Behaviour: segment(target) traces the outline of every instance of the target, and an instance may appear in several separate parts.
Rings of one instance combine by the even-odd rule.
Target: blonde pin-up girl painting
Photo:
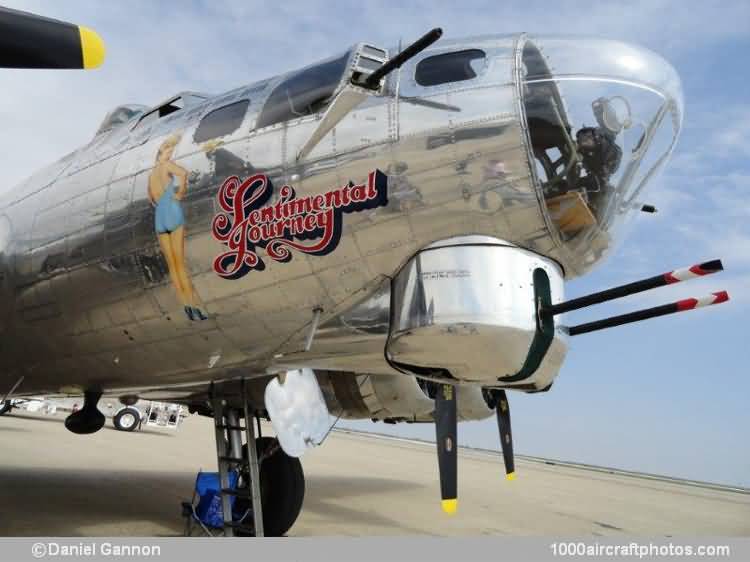
[[[157,153],[155,165],[148,179],[148,196],[155,209],[155,229],[160,246],[168,267],[170,277],[189,320],[205,320],[206,316],[197,304],[197,297],[188,273],[185,262],[184,245],[185,233],[184,216],[181,203],[187,192],[187,172],[184,168],[172,161],[173,152],[180,139],[179,135],[172,135],[163,142]]]

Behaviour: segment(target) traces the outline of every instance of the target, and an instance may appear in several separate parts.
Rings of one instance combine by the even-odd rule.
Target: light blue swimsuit
[[[155,212],[155,229],[157,234],[171,233],[184,224],[184,216],[180,202],[175,199],[175,187],[174,176],[170,176],[170,181],[156,205]]]

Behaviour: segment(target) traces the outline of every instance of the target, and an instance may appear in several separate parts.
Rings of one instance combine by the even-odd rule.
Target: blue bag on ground
[[[221,487],[219,474],[214,472],[200,472],[197,477],[195,487],[196,493],[200,499],[195,509],[196,514],[200,521],[208,527],[219,528],[223,527],[223,511],[220,491]],[[237,483],[238,477],[238,473],[234,471],[229,472],[229,488],[234,489]],[[234,504],[235,497],[230,495],[230,506]]]

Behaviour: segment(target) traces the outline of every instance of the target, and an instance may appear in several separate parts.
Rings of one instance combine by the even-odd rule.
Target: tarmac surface
[[[334,431],[322,447],[307,453],[302,460],[306,476],[306,495],[302,513],[289,534],[293,536],[334,536],[432,535],[445,536],[518,535],[595,536],[639,535],[660,536],[750,536],[750,494],[517,459],[517,480],[506,482],[499,455],[465,450],[459,457],[459,509],[453,517],[440,511],[436,455],[432,445]],[[63,415],[47,416],[14,410],[0,419],[0,536],[173,536],[182,534],[180,502],[190,498],[197,469],[216,471],[212,419],[191,415],[177,431],[149,427],[130,434],[114,430],[109,419],[104,429],[91,436],[76,436],[64,430]]]

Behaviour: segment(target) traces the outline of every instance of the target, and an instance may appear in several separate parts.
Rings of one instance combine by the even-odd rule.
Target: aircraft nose
[[[520,42],[519,90],[529,161],[537,191],[542,195],[542,207],[555,236],[570,252],[581,260],[579,269],[587,268],[582,260],[599,261],[603,248],[610,248],[613,233],[622,222],[641,208],[644,190],[669,159],[680,132],[683,112],[683,98],[680,80],[674,68],[659,55],[635,45],[603,39],[537,38],[523,37]]]

